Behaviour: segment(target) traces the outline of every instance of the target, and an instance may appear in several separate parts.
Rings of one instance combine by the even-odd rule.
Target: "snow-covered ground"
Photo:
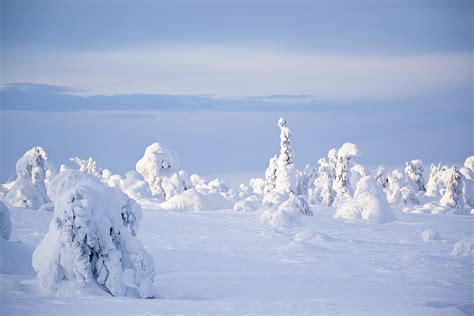
[[[153,314],[274,314],[309,315],[324,314],[349,315],[472,315],[474,311],[473,296],[474,273],[472,256],[459,256],[452,254],[453,245],[464,238],[473,238],[474,217],[467,215],[437,215],[404,213],[395,207],[396,222],[382,224],[359,221],[343,221],[334,218],[335,208],[313,207],[314,216],[301,218],[302,225],[291,228],[272,228],[261,221],[255,212],[246,213],[229,210],[190,212],[167,211],[156,209],[144,209],[138,237],[155,262],[157,299],[137,299],[133,288],[128,288],[129,297],[113,297],[102,291],[93,294],[75,289],[65,295],[43,296],[35,284],[35,275],[30,265],[32,252],[47,231],[53,213],[41,210],[11,209],[12,235],[8,242],[0,238],[0,303],[2,315],[40,315]],[[421,233],[429,229],[438,230],[441,239],[424,241]]]

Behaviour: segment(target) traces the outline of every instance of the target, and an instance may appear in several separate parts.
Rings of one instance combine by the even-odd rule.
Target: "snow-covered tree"
[[[118,187],[131,198],[138,201],[140,200],[152,198],[152,193],[147,182],[143,179],[142,175],[135,171],[130,171],[125,175],[125,179],[122,180],[112,176],[109,177],[109,181],[111,181],[109,186],[113,187],[117,187],[116,182],[119,186]]]
[[[39,209],[42,205],[50,202],[46,189],[45,181],[48,170],[52,170],[52,166],[48,160],[48,156],[42,147],[33,147],[24,154],[22,158],[19,159],[16,165],[16,174],[17,178],[12,186],[5,196],[4,201],[9,205],[15,207],[21,207],[33,209]]]
[[[309,198],[310,203],[317,204],[321,204],[325,206],[331,206],[333,203],[336,196],[336,193],[333,188],[333,182],[335,178],[335,170],[333,164],[328,160],[323,158],[318,161],[318,171],[319,175],[314,182],[314,187],[311,191]]]
[[[277,175],[276,176],[277,170],[277,157],[276,155],[269,160],[269,165],[266,170],[265,173],[265,194],[272,192],[275,188],[276,187],[276,183]]]
[[[369,175],[361,178],[357,185],[356,191],[353,198],[349,198],[337,207],[336,218],[345,219],[359,219],[381,223],[393,221],[395,217],[391,208],[387,201],[381,185]]]
[[[426,189],[423,176],[424,172],[422,160],[417,159],[407,162],[406,161],[405,173],[407,177],[407,178],[415,183],[415,185],[414,189],[418,192],[426,192]]]
[[[442,173],[442,168],[440,163],[437,165],[431,164],[430,167],[430,174],[426,187],[426,196],[431,197],[438,197],[440,194],[441,185],[440,184],[440,180]]]
[[[283,117],[278,120],[278,125],[280,129],[280,154],[277,161],[276,182],[275,191],[281,194],[286,195],[291,192],[296,193],[296,178],[295,169],[293,161],[293,154],[291,146],[290,130],[287,125],[286,121]]]
[[[1,201],[0,202],[0,238],[7,240],[10,238],[11,232],[11,225],[10,212],[7,206]]]
[[[297,170],[296,173],[296,177],[297,181],[296,190],[297,195],[299,195],[308,196],[310,188],[312,188],[314,184],[314,182],[317,176],[317,172],[315,168],[307,164],[304,170]]]
[[[344,196],[348,197],[353,195],[353,190],[350,183],[352,162],[353,158],[359,156],[360,152],[356,145],[349,143],[345,143],[340,148],[337,153],[337,161],[335,169],[335,173],[336,175],[334,183],[334,189],[338,196]]]
[[[440,204],[445,207],[448,207],[459,210],[464,210],[463,193],[463,189],[462,174],[460,173],[458,168],[454,165],[448,171],[445,176],[445,180],[446,190],[440,201]]]
[[[32,264],[37,274],[37,280],[42,287],[52,291],[56,290],[62,281],[72,281],[81,286],[96,283],[103,286],[109,293],[115,296],[122,296],[126,293],[123,277],[124,270],[131,269],[134,273],[134,279],[139,295],[143,298],[154,297],[154,266],[152,258],[147,254],[142,245],[135,237],[141,217],[141,209],[139,205],[120,191],[106,186],[95,177],[77,170],[66,170],[55,177],[50,185],[52,197],[54,201],[54,216],[51,222],[47,233],[34,252]]]
[[[252,178],[249,183],[253,193],[259,195],[263,195],[265,191],[265,185],[266,183],[264,179],[260,178]]]
[[[163,186],[164,179],[172,176],[179,171],[179,158],[175,153],[161,144],[157,142],[147,147],[143,157],[136,163],[136,171],[140,173],[149,184],[151,190],[154,195],[163,199],[168,199],[172,196],[167,196]]]
[[[466,159],[464,163],[464,167],[472,171],[473,173],[474,171],[474,156],[471,156],[467,158]]]
[[[419,204],[419,202],[414,189],[410,186],[405,185],[405,178],[401,170],[395,168],[387,177],[387,182],[388,186],[385,190],[387,195],[387,199],[390,204],[401,204],[399,203],[408,204]]]
[[[383,188],[387,188],[388,186],[388,179],[385,168],[384,166],[379,166],[377,170],[376,176],[376,180]]]

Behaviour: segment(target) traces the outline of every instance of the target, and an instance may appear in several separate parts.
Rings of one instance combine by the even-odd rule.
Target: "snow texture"
[[[460,256],[473,256],[474,254],[474,239],[469,239],[465,238],[457,242],[454,246],[452,252],[453,255]]]
[[[421,233],[421,237],[423,241],[440,240],[442,239],[437,229],[429,229],[427,230],[426,230]]]

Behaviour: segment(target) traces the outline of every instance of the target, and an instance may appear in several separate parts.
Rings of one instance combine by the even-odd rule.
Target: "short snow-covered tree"
[[[387,175],[387,180],[388,186],[385,190],[387,195],[387,199],[390,204],[401,204],[399,203],[408,204],[419,204],[418,197],[417,199],[416,193],[412,187],[405,185],[405,179],[403,174],[401,170],[395,169],[391,173]]]
[[[353,198],[349,198],[345,202],[338,206],[335,217],[342,219],[360,219],[379,223],[390,222],[394,220],[395,216],[390,206],[387,202],[386,198],[381,185],[374,179],[370,176],[366,176],[361,178],[357,184],[356,191]]]
[[[472,171],[473,173],[474,171],[474,156],[471,156],[467,158],[466,159],[464,163],[464,167]]]
[[[333,188],[333,184],[335,177],[335,170],[333,164],[328,160],[323,158],[318,161],[319,166],[318,171],[319,175],[314,182],[314,187],[311,192],[309,199],[310,203],[316,204],[321,204],[325,206],[332,206],[333,203],[336,196],[336,193]]]
[[[126,268],[134,271],[134,279],[139,295],[143,298],[149,298],[154,296],[154,266],[152,258],[148,255],[139,240],[135,238],[141,218],[141,209],[139,205],[119,190],[106,186],[95,177],[77,170],[66,170],[55,177],[50,185],[52,197],[54,201],[54,216],[50,224],[48,232],[34,251],[32,264],[37,274],[38,283],[44,288],[53,291],[59,288],[65,282],[70,281],[80,286],[96,283],[103,286],[109,293],[115,296],[122,296],[126,294],[123,275]]]
[[[440,201],[440,204],[445,207],[449,207],[453,209],[462,210],[464,209],[463,194],[463,186],[462,177],[463,177],[458,168],[454,164],[448,171],[445,175],[445,180],[446,190]]]
[[[387,188],[388,186],[388,180],[385,168],[384,166],[379,166],[377,170],[376,176],[376,180],[383,188]]]
[[[162,198],[163,199],[171,198],[171,196],[167,195],[163,187],[164,178],[172,177],[179,169],[179,159],[177,155],[160,143],[156,142],[147,147],[143,157],[136,163],[136,171],[140,173],[149,184],[151,190],[154,195]]]
[[[269,165],[266,170],[265,173],[265,194],[272,192],[275,188],[276,187],[276,183],[277,175],[276,176],[277,170],[277,157],[276,155],[269,160]]]
[[[408,162],[406,162],[405,173],[407,177],[407,180],[414,183],[414,189],[418,192],[426,192],[426,189],[423,176],[424,172],[423,165],[422,161],[418,159],[414,160],[412,160]]]
[[[42,205],[50,202],[46,188],[45,181],[48,170],[51,174],[52,167],[48,159],[48,156],[42,147],[34,147],[27,151],[18,161],[16,165],[16,175],[17,177],[13,185],[4,197],[4,201],[9,205],[15,207],[21,207],[33,209],[39,209]]]
[[[305,170],[297,170],[296,175],[297,182],[296,187],[296,191],[297,195],[299,195],[308,196],[310,188],[312,188],[314,184],[314,182],[317,176],[317,170],[313,167],[308,164],[307,164],[304,169]]]
[[[337,161],[335,170],[335,174],[334,189],[338,196],[344,196],[348,197],[353,195],[353,190],[351,186],[350,180],[351,176],[351,170],[353,158],[359,156],[360,152],[357,146],[351,143],[345,143],[340,148],[337,153]]]
[[[426,196],[431,197],[438,197],[440,194],[441,185],[440,184],[440,180],[442,173],[442,168],[440,163],[437,165],[431,164],[430,167],[430,174],[426,187]]]
[[[250,186],[252,189],[253,193],[259,195],[263,195],[265,191],[265,180],[261,178],[251,178],[249,184],[250,182]]]
[[[0,202],[0,238],[7,240],[10,238],[11,232],[11,225],[10,212],[7,206],[1,201]]]

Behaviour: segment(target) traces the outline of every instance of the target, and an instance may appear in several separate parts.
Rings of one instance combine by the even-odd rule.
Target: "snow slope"
[[[7,256],[29,257],[47,230],[52,213],[22,209],[12,209],[12,236],[7,245],[1,244],[0,261],[0,303],[1,315],[62,315],[67,311],[67,315],[186,314],[265,314],[312,315],[321,314],[354,315],[466,315],[474,313],[473,296],[473,256],[457,256],[452,253],[454,244],[464,238],[473,238],[473,216],[407,214],[395,209],[396,221],[383,224],[333,219],[335,208],[313,207],[314,216],[301,218],[302,226],[275,229],[259,221],[256,212],[237,212],[230,210],[191,212],[176,212],[145,208],[138,237],[155,262],[158,299],[139,300],[133,288],[128,288],[129,297],[112,297],[101,291],[100,297],[87,291],[71,292],[75,295],[42,296],[34,283],[34,274],[23,266],[5,269],[1,267]],[[424,241],[420,233],[430,229],[438,230],[442,239]]]

